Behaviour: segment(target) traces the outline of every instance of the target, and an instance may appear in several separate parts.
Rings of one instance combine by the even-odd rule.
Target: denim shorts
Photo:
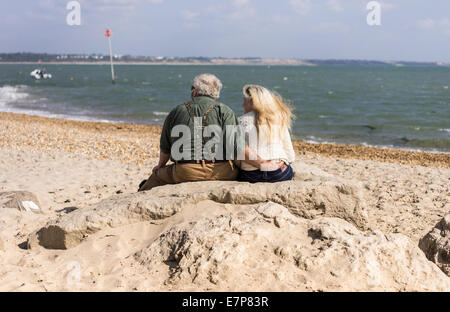
[[[289,165],[287,165],[285,171],[279,169],[275,171],[263,171],[259,170],[249,171],[240,170],[240,172],[238,177],[238,181],[245,182],[255,183],[264,182],[272,183],[279,182],[288,181],[293,179],[294,173],[292,167]]]

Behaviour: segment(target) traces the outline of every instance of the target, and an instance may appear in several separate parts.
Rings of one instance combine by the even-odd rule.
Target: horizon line
[[[416,60],[412,61],[408,60],[382,59],[356,58],[310,58],[288,57],[271,57],[249,56],[232,57],[218,56],[175,56],[153,55],[148,55],[126,54],[115,53],[114,56],[127,57],[133,57],[173,59],[218,59],[241,60],[252,60],[250,59],[260,60],[301,61],[361,61],[378,62],[387,63],[391,62],[404,63],[425,63],[446,64],[450,64],[450,61],[435,61],[437,60],[430,61]],[[66,53],[44,52],[0,52],[0,55],[28,54],[35,55],[40,55],[59,56],[63,55],[68,56],[81,56],[79,55],[88,56],[108,56],[108,54],[96,53]],[[2,62],[1,58],[0,62]]]

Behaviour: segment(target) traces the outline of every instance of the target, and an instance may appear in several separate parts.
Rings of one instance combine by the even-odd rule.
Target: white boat
[[[30,74],[30,76],[37,80],[46,79],[51,79],[52,77],[53,76],[45,71],[47,70],[41,69],[34,69]]]

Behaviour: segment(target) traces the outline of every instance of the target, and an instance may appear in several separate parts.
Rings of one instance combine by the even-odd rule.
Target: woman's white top
[[[258,156],[265,160],[281,160],[288,164],[295,161],[295,153],[293,147],[289,130],[286,128],[281,131],[281,139],[276,136],[271,138],[273,139],[269,141],[267,135],[265,135],[256,131],[256,118],[255,113],[252,111],[238,118],[240,126],[244,132],[249,133],[254,130],[255,135],[257,132],[257,148],[250,143],[249,146],[257,152]],[[258,170],[258,169],[242,161],[241,160],[238,164],[242,170],[249,171]],[[276,134],[276,131],[272,132]]]

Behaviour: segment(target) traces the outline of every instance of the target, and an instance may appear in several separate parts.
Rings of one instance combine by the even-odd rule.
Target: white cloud
[[[283,24],[287,25],[291,23],[292,22],[290,17],[285,15],[275,14],[270,18],[270,22],[274,24]]]
[[[192,10],[182,10],[180,14],[182,18],[188,21],[196,21],[200,15],[200,13],[191,11]]]
[[[235,7],[240,8],[241,8],[251,5],[251,4],[250,0],[232,0],[232,3]]]
[[[86,6],[94,10],[100,11],[102,12],[112,10],[119,10],[134,11],[138,5],[147,3],[152,4],[160,4],[164,2],[164,0],[92,0],[86,1],[88,0],[82,0],[81,3],[82,7]]]
[[[450,19],[448,18],[436,19],[427,18],[425,19],[419,20],[416,25],[418,29],[425,31],[432,31],[444,34],[450,36]]]
[[[199,19],[200,13],[189,10],[182,10],[180,13],[181,18],[185,21],[183,25],[187,28],[189,29],[196,28],[199,26]]]
[[[294,10],[294,12],[300,15],[306,15],[311,9],[312,3],[311,5],[311,0],[290,0],[289,5],[290,3],[290,7]]]
[[[350,28],[349,26],[341,22],[321,22],[321,23],[311,26],[311,30],[318,33],[333,33],[340,32],[338,33],[347,32],[351,29]]]
[[[53,0],[39,0],[38,3],[39,6],[43,8],[49,9],[53,9],[55,6],[55,1]]]
[[[339,0],[328,0],[326,3],[327,8],[333,11],[339,12],[344,10],[343,9],[342,5]]]
[[[228,0],[226,1],[218,1],[211,5],[207,6],[202,9],[202,15],[209,16],[214,16],[219,19],[226,20],[242,20],[249,19],[257,17],[257,12],[251,0]]]
[[[92,4],[120,5],[122,6],[139,4],[140,3],[150,3],[157,4],[162,3],[165,1],[163,0],[88,0],[90,1],[82,0],[78,0],[79,2],[84,3],[84,2]],[[39,6],[46,8],[54,8],[56,4],[61,2],[62,1],[54,0],[39,0],[38,2]],[[68,3],[69,0],[67,0]],[[65,2],[64,5],[65,7]]]
[[[256,15],[256,10],[253,4],[250,0],[231,0],[231,2],[233,10],[227,17],[232,20],[244,20],[254,18],[257,14]]]
[[[35,19],[41,21],[45,21],[50,22],[48,21],[53,21],[56,19],[54,14],[51,14],[43,12],[42,13],[38,12],[31,11],[27,11],[26,10],[25,15],[27,18]]]
[[[158,4],[163,2],[165,0],[92,0],[89,2],[98,2],[106,4],[117,5],[132,5],[140,3],[149,3]]]
[[[429,18],[418,21],[417,24],[418,28],[424,30],[430,30],[435,28],[436,26],[436,21],[430,18]]]
[[[366,5],[371,0],[326,0],[323,5],[328,9],[333,11],[338,12],[349,9],[357,9],[362,11],[366,11]],[[382,10],[386,11],[395,9],[399,7],[399,5],[388,1],[377,1],[380,3]]]
[[[394,4],[394,3],[384,1],[380,1],[382,11],[383,10],[392,10],[398,8],[398,4]]]

